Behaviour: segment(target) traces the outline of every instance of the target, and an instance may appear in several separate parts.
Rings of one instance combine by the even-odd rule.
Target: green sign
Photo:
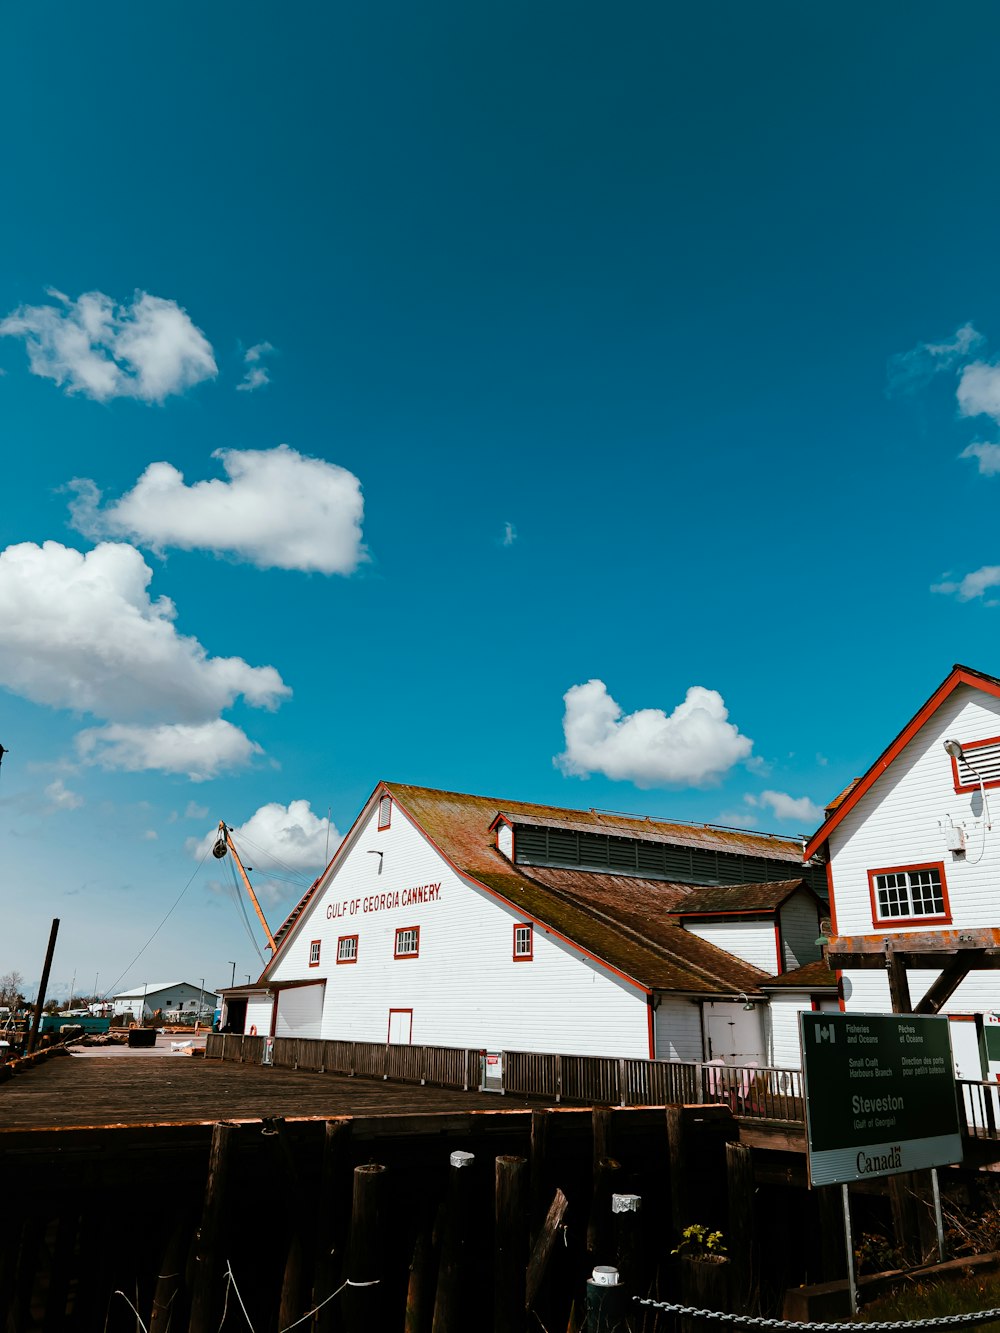
[[[962,1150],[948,1020],[942,1017],[906,1015],[861,1015],[809,1011],[800,1013],[800,1036],[805,1087],[809,1176],[811,1185],[824,1185],[893,1174],[961,1161]]]

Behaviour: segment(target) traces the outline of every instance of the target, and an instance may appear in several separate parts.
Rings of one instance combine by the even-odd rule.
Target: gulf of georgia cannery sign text
[[[962,1161],[962,1151],[948,1021],[945,1017],[905,1015],[863,1015],[807,1011],[799,1014],[805,1088],[809,1175],[811,1186],[824,1185],[893,1174]]]
[[[437,882],[408,888],[401,890],[390,890],[341,901],[328,903],[326,910],[326,919],[331,920],[350,916],[365,915],[380,911],[425,904],[439,901],[441,896],[441,883]]]

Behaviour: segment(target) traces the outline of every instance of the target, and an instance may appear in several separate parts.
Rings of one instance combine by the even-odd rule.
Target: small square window
[[[317,940],[313,940],[310,944],[309,957],[309,967],[319,966],[321,949],[321,941]]]
[[[531,923],[515,924],[513,931],[513,960],[518,961],[528,961],[533,959],[533,927]]]
[[[416,927],[402,928],[397,929],[395,935],[395,943],[394,958],[400,958],[418,957],[419,953],[420,926]]]
[[[358,935],[339,937],[338,942],[336,960],[338,964],[356,963],[358,955]]]
[[[383,795],[379,801],[378,812],[378,830],[389,829],[391,823],[392,803],[392,798],[387,795]]]

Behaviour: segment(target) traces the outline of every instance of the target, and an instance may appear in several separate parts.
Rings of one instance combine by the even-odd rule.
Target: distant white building
[[[114,1016],[130,1016],[133,1021],[141,1023],[145,1018],[152,1018],[159,1010],[165,1019],[175,1018],[182,1013],[197,1013],[202,1018],[210,1018],[219,1002],[216,992],[188,982],[176,981],[165,983],[151,983],[118,993],[112,997]]]

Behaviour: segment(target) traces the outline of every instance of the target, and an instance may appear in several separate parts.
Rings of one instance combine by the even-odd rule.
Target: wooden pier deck
[[[427,1113],[512,1110],[541,1104],[523,1098],[257,1066],[219,1062],[171,1055],[155,1058],[57,1058],[28,1071],[0,1089],[0,1148],[5,1134],[13,1131],[59,1129],[90,1129],[129,1126],[204,1124],[225,1120],[238,1122],[271,1117],[294,1119],[354,1117],[406,1117]]]

